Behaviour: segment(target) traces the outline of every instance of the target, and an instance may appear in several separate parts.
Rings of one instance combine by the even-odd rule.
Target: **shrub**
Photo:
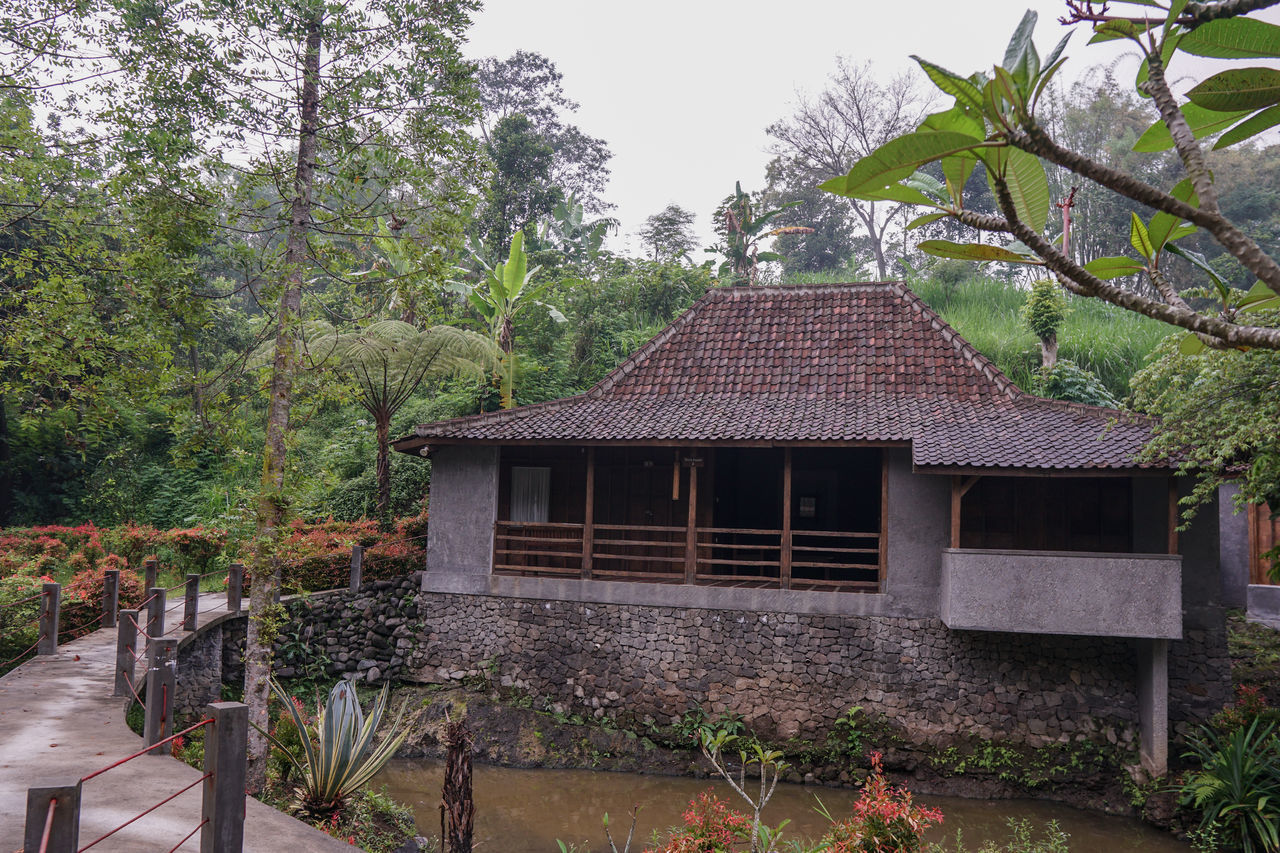
[[[1267,722],[1280,722],[1280,711],[1270,707],[1260,689],[1252,686],[1240,685],[1237,689],[1236,701],[1234,705],[1228,706],[1211,718],[1208,724],[1223,734],[1229,735],[1247,726],[1256,720]]]
[[[943,821],[941,810],[915,805],[912,794],[904,788],[892,786],[884,776],[880,752],[871,754],[872,771],[864,784],[860,798],[854,805],[854,814],[847,819],[835,821],[823,838],[821,848],[829,853],[914,853],[921,849],[923,833],[930,827]]]
[[[750,841],[752,821],[750,816],[732,809],[711,792],[707,790],[691,800],[688,807],[682,814],[683,825],[672,829],[665,844],[651,849],[645,853],[733,853],[735,847]]]
[[[37,622],[41,603],[38,597],[42,590],[42,586],[49,578],[23,575],[17,575],[0,579],[0,664],[11,660],[35,643],[38,636]]]
[[[1214,837],[1227,846],[1253,853],[1280,850],[1280,747],[1275,736],[1275,725],[1255,719],[1248,726],[1224,735],[1208,727],[1201,728],[1201,736],[1191,741],[1191,750],[1184,756],[1199,761],[1201,769],[1188,775],[1181,788],[1183,803],[1199,810],[1201,814],[1200,835]]]
[[[60,631],[70,631],[77,637],[96,629],[102,610],[102,602],[105,589],[105,572],[110,569],[120,570],[118,589],[118,600],[120,609],[136,609],[144,599],[142,580],[134,573],[128,570],[124,560],[117,555],[109,554],[99,561],[96,566],[79,572],[63,587],[60,617]]]
[[[193,528],[168,530],[163,534],[162,541],[174,551],[181,569],[185,572],[202,574],[211,570],[213,561],[222,551],[225,545],[226,535],[224,531],[208,528],[199,525]]]
[[[136,568],[141,566],[144,557],[153,551],[162,538],[161,532],[154,528],[146,525],[139,525],[131,522],[119,527],[104,530],[102,537],[108,550],[123,557],[129,565]]]

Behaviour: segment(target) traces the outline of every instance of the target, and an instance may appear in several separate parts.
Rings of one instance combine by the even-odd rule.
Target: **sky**
[[[1066,11],[1063,0],[899,0],[892,2],[809,0],[803,3],[712,0],[621,2],[613,0],[487,0],[472,29],[467,52],[473,58],[508,57],[519,48],[542,53],[558,65],[566,94],[582,106],[571,118],[585,133],[605,139],[613,152],[611,181],[605,194],[622,226],[620,236],[610,241],[616,251],[639,246],[634,235],[646,218],[674,202],[697,214],[696,230],[704,245],[712,243],[710,214],[739,179],[747,191],[762,189],[768,155],[767,125],[790,114],[799,90],[817,94],[835,69],[838,56],[871,63],[877,79],[886,80],[915,66],[911,53],[965,75],[998,63],[1015,27],[1028,7],[1039,13],[1036,43],[1043,57],[1066,31],[1056,20]],[[1109,44],[1085,47],[1089,34],[1080,27],[1070,44],[1064,75],[1071,80],[1092,65],[1113,61],[1122,51]],[[1122,81],[1138,67],[1136,58],[1119,66]]]

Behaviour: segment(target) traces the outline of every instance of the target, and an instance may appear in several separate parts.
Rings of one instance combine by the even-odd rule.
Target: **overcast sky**
[[[622,224],[622,239],[629,242],[645,218],[673,201],[697,214],[697,233],[710,243],[710,213],[739,179],[747,191],[761,189],[768,160],[765,126],[791,112],[796,90],[820,91],[840,56],[872,61],[877,78],[885,80],[913,66],[913,53],[964,75],[997,63],[1011,34],[1027,7],[1040,13],[1036,42],[1043,56],[1066,31],[1056,21],[1066,8],[1062,0],[983,0],[974,4],[945,0],[763,2],[759,0],[650,0],[638,3],[594,0],[487,0],[471,31],[470,56],[509,56],[519,48],[540,52],[558,65],[567,95],[582,105],[572,119],[587,133],[605,139],[613,152],[611,181],[606,194]],[[1067,73],[1073,77],[1092,65],[1113,60],[1119,52],[1110,45],[1084,47],[1089,34],[1081,28],[1069,44]],[[1123,80],[1138,66],[1132,59],[1120,67]]]

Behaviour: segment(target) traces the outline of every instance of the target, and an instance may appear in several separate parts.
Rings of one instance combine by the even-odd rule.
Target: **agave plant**
[[[1190,774],[1182,787],[1183,802],[1200,810],[1202,815],[1201,830],[1216,828],[1218,838],[1244,853],[1263,853],[1280,850],[1280,753],[1275,734],[1275,725],[1255,719],[1250,725],[1225,736],[1207,728],[1203,729],[1201,736],[1191,741],[1186,757],[1197,759],[1203,768]]]
[[[316,726],[309,726],[287,692],[273,678],[270,682],[271,690],[281,701],[301,734],[301,755],[269,733],[264,733],[297,771],[301,780],[298,807],[314,815],[328,815],[340,809],[346,799],[369,781],[395,753],[408,734],[407,729],[400,729],[403,706],[389,733],[376,746],[373,741],[387,705],[389,685],[385,685],[366,716],[349,681],[341,681],[332,689],[324,706],[317,705]]]

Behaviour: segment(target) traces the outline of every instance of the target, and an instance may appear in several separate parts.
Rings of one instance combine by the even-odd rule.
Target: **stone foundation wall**
[[[759,733],[782,737],[815,737],[853,706],[892,719],[915,741],[944,744],[969,734],[1036,745],[1079,738],[1131,742],[1138,724],[1134,640],[951,631],[938,620],[872,616],[824,616],[517,599],[493,596],[421,592],[419,573],[402,579],[368,583],[357,592],[337,591],[287,602],[296,622],[283,628],[277,648],[280,675],[299,675],[304,667],[375,683],[388,679],[442,683],[483,676],[548,700],[561,710],[602,716],[624,714],[666,722],[695,707],[742,715]],[[1230,699],[1225,629],[1194,631],[1170,646],[1170,720],[1181,729],[1212,714]],[[225,622],[221,639],[207,638],[179,654],[182,672],[212,670],[218,657],[225,681],[242,680],[243,619]],[[194,678],[211,691],[212,676]],[[301,649],[314,650],[310,660],[299,656]]]
[[[203,714],[206,704],[221,701],[223,685],[242,685],[244,674],[243,656],[246,632],[246,617],[223,619],[204,627],[187,641],[180,645],[177,655],[177,680],[174,701],[175,714],[179,716]]]

